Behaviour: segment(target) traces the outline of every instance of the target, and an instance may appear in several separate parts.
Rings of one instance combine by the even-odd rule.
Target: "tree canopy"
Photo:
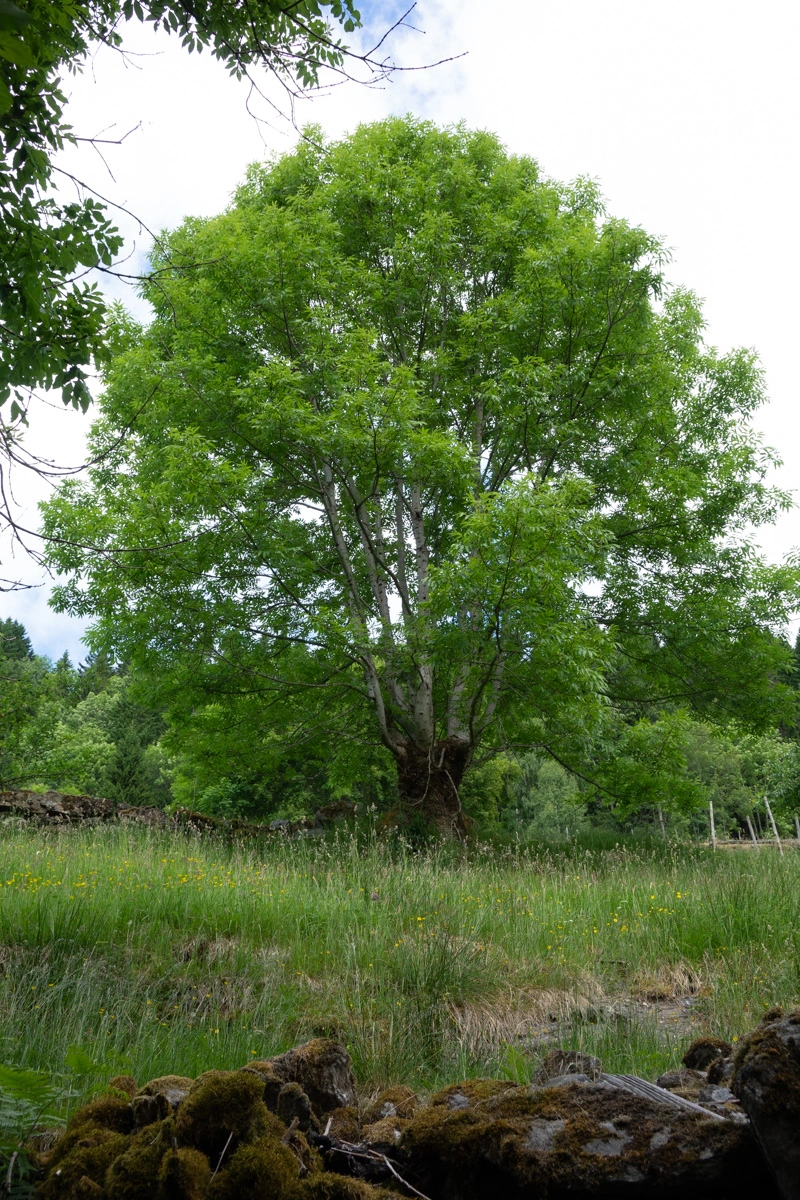
[[[179,36],[189,52],[207,46],[239,78],[255,63],[263,64],[289,87],[316,85],[321,67],[341,67],[346,51],[334,30],[353,31],[361,19],[351,0],[300,0],[294,3],[269,0],[214,0],[199,6],[180,0],[22,0],[20,5],[0,0],[0,407],[11,398],[11,420],[24,412],[26,393],[35,387],[60,389],[64,402],[86,409],[90,400],[86,373],[93,355],[102,351],[104,302],[98,287],[84,279],[90,268],[109,268],[122,243],[104,204],[91,195],[66,203],[57,198],[55,185],[62,174],[53,162],[53,155],[76,137],[64,119],[63,73],[79,70],[93,44],[121,48],[123,22],[135,19]]]
[[[772,519],[786,499],[765,486],[769,457],[747,422],[764,398],[760,368],[748,350],[721,355],[704,344],[700,305],[688,291],[665,286],[662,244],[642,230],[606,215],[595,187],[582,181],[568,187],[544,178],[532,159],[510,156],[492,135],[406,118],[365,126],[337,144],[315,137],[288,155],[252,168],[227,212],[210,220],[189,219],[153,251],[159,286],[144,286],[155,315],[147,328],[116,311],[93,452],[101,456],[88,484],[69,482],[44,508],[52,564],[72,577],[55,593],[57,607],[94,618],[93,643],[150,675],[186,714],[210,697],[228,711],[257,706],[265,734],[295,745],[324,731],[334,757],[354,744],[378,743],[396,771],[402,807],[443,831],[464,831],[459,791],[466,770],[503,747],[543,750],[570,766],[615,713],[632,722],[665,703],[759,727],[790,711],[795,695],[780,679],[792,655],[777,633],[798,598],[798,572],[765,564],[746,539],[747,530]]]

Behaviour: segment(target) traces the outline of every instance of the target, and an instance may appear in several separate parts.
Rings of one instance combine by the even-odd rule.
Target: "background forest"
[[[221,707],[210,703],[187,724],[148,704],[146,690],[124,666],[110,663],[103,654],[89,654],[85,662],[75,667],[66,654],[55,663],[34,653],[23,625],[8,618],[1,624],[0,786],[103,795],[123,805],[188,806],[209,815],[267,820],[311,814],[321,804],[345,797],[385,814],[397,802],[392,765],[381,748],[333,758],[324,735],[294,747],[283,744],[278,727],[266,732],[254,722],[226,723]],[[770,834],[762,797],[768,796],[782,834],[794,835],[794,815],[800,811],[800,735],[796,727],[756,733],[692,718],[686,711],[666,706],[653,718],[618,722],[611,738],[585,764],[582,778],[545,755],[500,753],[468,775],[462,791],[463,806],[483,835],[560,842],[594,830],[611,833],[661,831],[661,819],[670,834],[708,838],[708,801],[713,802],[718,836],[746,836],[748,815],[759,833]]]

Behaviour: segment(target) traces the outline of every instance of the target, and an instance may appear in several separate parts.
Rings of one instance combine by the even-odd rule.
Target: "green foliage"
[[[9,660],[17,660],[34,659],[34,654],[32,645],[23,625],[19,622],[11,618],[7,618],[0,623],[0,657]]]
[[[76,671],[65,654],[54,667],[45,659],[21,654],[0,660],[0,786],[41,786],[108,797],[124,804],[167,804],[171,798],[169,780],[171,767],[165,751],[157,744],[165,727],[161,714],[134,699],[131,677],[111,668],[104,656],[92,656],[85,666]],[[24,627],[13,622],[17,650],[29,644]]]
[[[64,1123],[59,1111],[69,1091],[57,1084],[49,1072],[14,1067],[0,1064],[0,1176],[4,1184],[4,1193],[16,1200],[26,1200],[34,1195],[31,1167],[24,1143],[37,1126],[53,1127]]]
[[[66,101],[62,86],[63,74],[81,69],[94,45],[101,43],[121,48],[123,22],[135,19],[176,35],[190,52],[207,46],[239,78],[252,63],[262,63],[288,85],[315,86],[321,66],[341,64],[345,51],[331,24],[351,32],[361,21],[350,0],[303,0],[288,7],[271,0],[258,0],[244,8],[235,0],[212,0],[200,9],[181,0],[25,0],[23,10],[4,0],[0,28],[0,366],[0,406],[11,397],[11,421],[24,416],[26,390],[35,387],[60,389],[64,402],[85,409],[90,401],[86,370],[93,356],[105,352],[104,302],[97,286],[81,281],[88,268],[110,266],[123,243],[101,203],[91,197],[62,204],[54,195],[55,154],[76,137],[62,118]]]
[[[576,781],[561,765],[551,759],[543,759],[535,754],[529,754],[523,757],[519,765],[520,774],[510,788],[511,795],[503,815],[505,824],[514,834],[545,841],[552,840],[562,841],[575,837],[589,828],[585,804],[586,796],[580,794]]]
[[[702,313],[692,294],[664,286],[662,246],[642,230],[606,217],[596,191],[584,182],[568,188],[543,178],[533,160],[509,156],[495,137],[460,127],[445,130],[408,118],[365,127],[338,144],[305,143],[279,160],[252,168],[228,212],[211,220],[188,220],[153,251],[159,284],[145,289],[156,316],[146,329],[115,311],[101,413],[91,438],[98,460],[88,484],[68,482],[44,508],[52,564],[70,578],[55,593],[58,608],[94,618],[93,645],[130,663],[193,738],[202,722],[253,731],[258,773],[275,730],[283,747],[322,743],[335,758],[345,742],[388,753],[397,765],[401,799],[452,830],[460,780],[471,761],[508,747],[548,750],[578,768],[625,724],[626,761],[646,765],[643,798],[663,794],[672,720],[652,731],[650,717],[664,705],[762,730],[793,719],[798,695],[784,680],[792,656],[777,634],[800,595],[798,570],[768,566],[745,540],[748,528],[770,521],[788,500],[764,484],[771,460],[748,423],[763,398],[761,369],[748,351],[721,356],[702,342]],[[635,786],[623,764],[597,780],[632,806]],[[239,761],[207,782],[255,776]],[[136,436],[119,438],[136,416]],[[686,782],[684,806],[699,794]]]

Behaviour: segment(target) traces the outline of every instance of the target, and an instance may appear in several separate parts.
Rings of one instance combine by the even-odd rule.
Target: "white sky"
[[[785,463],[773,481],[800,492],[800,421],[796,368],[800,253],[795,212],[800,170],[798,153],[800,9],[786,0],[669,0],[507,0],[496,8],[480,0],[421,0],[411,19],[425,34],[402,30],[391,42],[397,62],[411,65],[465,52],[467,57],[429,71],[403,73],[378,91],[349,84],[301,105],[300,121],[314,121],[334,136],[389,113],[411,112],[445,123],[459,120],[497,132],[512,151],[533,155],[554,178],[596,177],[612,212],[665,237],[674,254],[669,279],[694,288],[705,301],[709,342],[724,349],[739,344],[757,348],[766,371],[770,403],[757,422],[768,443],[777,447]],[[115,137],[142,122],[121,147],[106,147],[113,178],[90,147],[64,159],[64,164],[110,199],[132,210],[154,230],[174,225],[186,215],[210,215],[223,208],[249,162],[293,145],[294,134],[284,121],[260,126],[246,110],[247,91],[207,54],[188,56],[174,39],[156,36],[134,23],[126,33],[125,46],[138,54],[126,63],[118,54],[102,49],[80,77],[68,79],[71,121],[77,134]],[[1,574],[43,583],[34,591],[0,596],[0,615],[24,620],[38,653],[84,658],[80,623],[50,612],[44,576],[19,553],[13,560],[3,545]],[[33,413],[28,446],[63,463],[80,463],[87,419],[58,405]],[[760,537],[770,557],[779,559],[800,541],[796,510]],[[35,502],[48,491],[18,472],[15,487],[24,517],[36,523]],[[362,0],[363,14],[381,28],[402,11],[396,3]],[[122,219],[135,272],[149,241],[129,219]],[[116,283],[114,293],[134,305],[129,289]],[[280,89],[267,83],[268,92],[280,103]]]

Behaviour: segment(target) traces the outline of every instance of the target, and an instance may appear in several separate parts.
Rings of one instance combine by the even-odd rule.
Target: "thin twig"
[[[12,1178],[15,1165],[19,1153],[18,1151],[14,1151],[10,1158],[8,1170],[5,1183],[5,1190],[10,1196],[11,1192]]]
[[[386,1165],[392,1174],[403,1186],[407,1188],[422,1200],[431,1200],[425,1194],[415,1188],[397,1172],[394,1166],[386,1155],[377,1151],[367,1151],[363,1149],[357,1149],[353,1143],[343,1142],[339,1145],[331,1148],[350,1157],[363,1158],[369,1161],[381,1161]]]
[[[226,1152],[233,1137],[233,1130],[229,1134],[229,1135],[211,1178],[213,1180],[220,1168]]]

